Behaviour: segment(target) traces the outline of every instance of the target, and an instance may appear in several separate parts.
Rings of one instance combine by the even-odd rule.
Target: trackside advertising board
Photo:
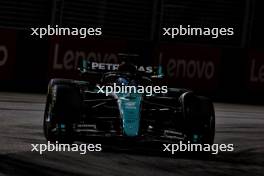
[[[247,75],[248,75],[247,80],[247,84],[248,88],[251,92],[255,92],[255,93],[259,92],[263,94],[264,94],[264,55],[264,51],[260,49],[251,49],[248,54]]]
[[[189,88],[197,90],[206,91],[213,91],[217,88],[218,84],[218,76],[220,64],[221,50],[217,48],[206,47],[204,46],[179,45],[164,44],[160,46],[159,53],[159,62],[162,63],[168,83],[172,86],[177,87],[182,87]]]
[[[14,76],[14,67],[16,52],[16,32],[12,30],[2,30],[1,28],[0,33],[0,80],[12,80]]]

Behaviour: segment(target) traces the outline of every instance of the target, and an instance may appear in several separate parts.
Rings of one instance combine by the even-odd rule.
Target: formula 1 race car
[[[55,141],[71,143],[75,140],[77,136],[110,137],[117,137],[129,139],[142,138],[160,140],[176,140],[189,141],[193,143],[209,144],[213,144],[215,131],[215,116],[213,103],[206,97],[196,95],[191,91],[185,89],[169,88],[163,92],[147,95],[146,92],[140,93],[130,92],[120,93],[112,92],[107,95],[104,91],[100,91],[101,87],[117,85],[125,86],[132,85],[138,88],[139,84],[144,87],[153,85],[152,79],[158,78],[135,73],[115,72],[114,71],[102,73],[102,79],[96,84],[88,83],[90,81],[65,79],[52,79],[49,83],[43,124],[45,137],[49,141]]]

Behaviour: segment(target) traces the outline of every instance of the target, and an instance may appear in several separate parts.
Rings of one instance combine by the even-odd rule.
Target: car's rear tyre
[[[58,82],[60,83],[54,83],[50,85],[46,103],[43,125],[44,130],[44,134],[47,140],[53,142],[57,141],[61,143],[72,143],[75,137],[73,127],[74,122],[80,117],[81,105],[81,97],[79,89],[75,86],[71,84],[65,84]]]
[[[184,126],[183,124],[184,129],[184,133],[186,134],[186,140],[192,143],[208,144],[212,145],[214,143],[215,129],[215,115],[213,103],[208,99],[204,97],[199,97],[194,95],[193,93],[188,92],[181,96],[182,108],[183,108]]]

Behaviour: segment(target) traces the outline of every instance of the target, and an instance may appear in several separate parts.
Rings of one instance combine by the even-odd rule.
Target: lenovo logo
[[[264,82],[264,63],[262,64],[258,62],[254,59],[251,60],[250,76],[250,81],[253,82],[262,82],[260,83]]]
[[[213,62],[211,61],[200,60],[196,60],[190,59],[192,60],[182,59],[176,59],[172,58],[168,60],[167,65],[167,73],[169,77],[183,78],[194,79],[204,79],[209,80],[213,78],[215,74],[215,66]]]

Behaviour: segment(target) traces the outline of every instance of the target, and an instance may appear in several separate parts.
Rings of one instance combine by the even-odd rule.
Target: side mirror
[[[79,62],[78,66],[78,70],[79,70],[81,74],[89,72],[90,68],[90,61],[89,61],[86,59],[80,59]]]
[[[158,66],[158,68],[157,66],[155,70],[154,68],[154,75],[151,76],[151,78],[163,78],[164,76],[162,69],[162,66]]]

